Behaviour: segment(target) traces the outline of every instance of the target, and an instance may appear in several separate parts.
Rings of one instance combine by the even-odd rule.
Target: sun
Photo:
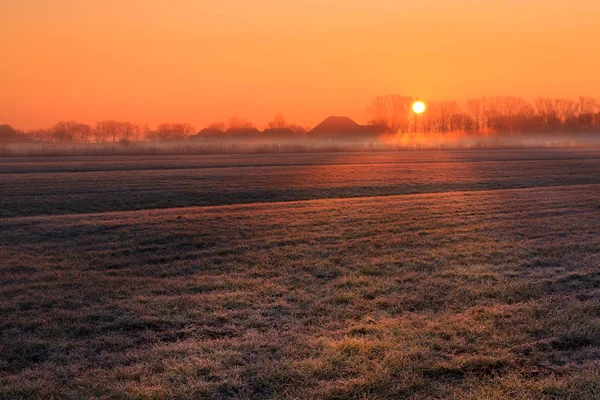
[[[415,113],[420,114],[424,112],[426,108],[426,106],[424,102],[420,101],[417,101],[413,103],[412,108]]]

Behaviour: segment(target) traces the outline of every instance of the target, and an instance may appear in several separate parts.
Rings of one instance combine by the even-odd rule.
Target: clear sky
[[[461,99],[484,95],[559,96],[600,95],[600,0],[218,0],[0,0],[0,121],[22,129],[45,127],[60,119],[73,119],[89,123],[108,118],[154,125],[161,122],[186,122],[200,128],[209,123],[236,115],[262,125],[280,111],[288,121],[312,126],[328,115],[347,115],[363,123],[366,119],[365,107],[372,96],[396,92],[431,99]]]

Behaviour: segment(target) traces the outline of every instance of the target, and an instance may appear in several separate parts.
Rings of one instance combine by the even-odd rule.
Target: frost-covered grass
[[[143,157],[16,158],[0,161],[0,217],[81,213],[281,201],[378,196],[436,192],[481,190],[600,183],[600,151],[584,150],[569,151],[565,150],[499,150],[495,151],[417,151],[409,152],[264,155],[179,156]]]
[[[597,165],[593,155],[575,157],[537,154],[516,157],[495,152],[496,156],[514,161],[462,160],[455,154],[423,162],[420,167],[393,161],[391,171],[374,166],[385,162],[324,159],[301,163],[322,168],[309,175],[306,165],[289,166],[293,161],[277,161],[279,170],[299,168],[297,176],[304,189],[330,188],[333,198],[337,185],[348,189],[349,198],[122,211],[116,205],[94,214],[59,215],[52,206],[37,214],[13,208],[15,216],[0,218],[0,399],[91,398],[142,399],[239,398],[396,399],[400,398],[511,399],[551,398],[594,399],[600,395],[600,183],[594,181]],[[229,168],[242,174],[237,188],[269,185],[268,167],[214,168],[208,182],[221,180],[223,191],[231,184],[223,170]],[[117,172],[54,172],[48,174],[64,175],[53,187],[57,197],[72,201],[74,190],[87,194],[86,174],[108,176]],[[452,182],[435,193],[374,195],[385,184],[438,182]],[[12,171],[8,175],[22,175],[22,189],[40,190],[40,180],[31,181],[32,171]],[[124,176],[105,185],[107,199],[116,185],[136,179]],[[160,189],[178,205],[175,184]],[[272,191],[294,182],[278,177]],[[137,174],[138,182],[148,184],[156,179]],[[67,162],[51,168],[69,168]],[[42,205],[47,195],[37,196]]]

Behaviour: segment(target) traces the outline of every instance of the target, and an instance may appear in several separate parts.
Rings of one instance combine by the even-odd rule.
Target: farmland
[[[197,157],[66,158],[0,159],[0,217],[86,213],[197,206],[211,206],[250,203],[396,195],[436,192],[504,189],[600,183],[600,151],[521,150],[517,151],[436,151],[375,153],[228,155]]]
[[[328,399],[456,398],[461,399],[600,398],[600,150],[484,150],[480,151],[408,151],[400,152],[126,157],[3,158],[0,167],[0,399],[58,398],[167,399],[323,398]]]

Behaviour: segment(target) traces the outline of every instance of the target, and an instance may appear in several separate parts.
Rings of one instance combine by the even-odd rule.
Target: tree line
[[[382,127],[393,133],[408,133],[412,132],[427,133],[466,132],[494,134],[600,132],[600,104],[595,98],[582,96],[576,99],[536,97],[532,102],[516,96],[501,96],[470,98],[462,107],[455,101],[426,101],[427,109],[423,114],[418,115],[411,110],[416,97],[391,94],[374,97],[367,108],[371,124]],[[189,138],[216,137],[240,137],[239,132],[260,133],[254,123],[232,116],[227,122],[213,122],[197,133],[192,125],[184,123],[163,123],[152,129],[147,125],[111,120],[98,121],[94,126],[75,121],[59,121],[50,128],[23,132],[6,125],[0,125],[0,142],[30,141],[69,144],[102,143],[125,143],[143,141],[177,141]],[[288,124],[281,114],[277,114],[263,132],[266,138],[285,136],[292,138],[304,138],[308,129],[297,124]]]
[[[183,140],[194,131],[193,125],[182,123],[168,123],[160,124],[153,130],[147,125],[142,125],[129,122],[123,122],[111,120],[104,120],[97,123],[93,126],[75,121],[59,121],[50,128],[25,132],[22,134],[33,141],[42,142],[69,144],[102,143],[124,143],[148,140],[152,141],[159,140]]]
[[[455,101],[429,101],[425,112],[419,116],[412,111],[412,105],[416,99],[412,97],[393,94],[374,97],[367,109],[371,119],[370,123],[388,127],[394,132],[407,133],[411,132],[434,133],[459,132],[476,132],[513,134],[522,133],[585,132],[600,131],[600,103],[593,97],[580,97],[576,100],[560,98],[551,98],[537,97],[531,102],[519,97],[511,96],[501,96],[470,98],[462,107]]]
[[[232,117],[226,122],[213,122],[196,134],[193,126],[186,123],[161,123],[153,130],[147,125],[111,120],[98,121],[94,126],[76,121],[59,121],[48,129],[31,130],[26,132],[16,130],[9,125],[0,125],[0,141],[16,142],[21,141],[29,141],[64,144],[109,143],[126,143],[144,141],[178,141],[197,136],[201,137],[204,133],[209,132],[213,135],[227,134],[227,132],[250,131],[260,132],[253,123],[238,117]],[[304,135],[308,129],[297,124],[287,123],[281,114],[277,114],[267,125],[266,131],[281,131],[292,134],[298,137]]]

